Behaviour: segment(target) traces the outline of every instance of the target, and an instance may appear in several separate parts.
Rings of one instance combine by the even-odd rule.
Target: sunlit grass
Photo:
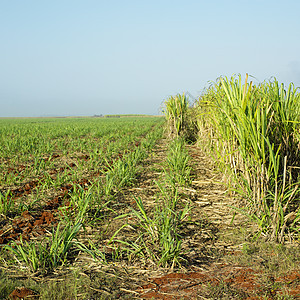
[[[299,147],[300,95],[296,88],[291,84],[286,88],[275,79],[258,85],[248,82],[248,74],[243,85],[241,76],[229,78],[223,76],[209,88],[197,101],[198,123],[200,130],[200,144],[205,145],[205,149],[209,151],[222,168],[232,175],[231,180],[231,185],[236,191],[240,192],[247,201],[248,209],[243,212],[257,222],[260,226],[263,233],[268,235],[271,240],[283,241],[285,233],[299,232],[300,226],[300,212],[297,204],[299,193],[298,187],[299,177]]]

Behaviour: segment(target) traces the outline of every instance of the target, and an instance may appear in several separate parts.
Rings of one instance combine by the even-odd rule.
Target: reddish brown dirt
[[[56,223],[53,213],[50,211],[44,211],[35,217],[27,211],[24,211],[21,216],[14,219],[11,225],[0,230],[0,244],[6,244],[10,241],[15,240],[19,240],[21,236],[23,240],[29,241],[31,237],[40,235],[45,233],[46,229],[51,229],[52,225]]]
[[[8,199],[12,198],[15,199],[27,194],[30,194],[32,189],[36,187],[39,183],[38,180],[32,180],[22,185],[22,186],[15,189],[10,190],[10,195],[9,193]]]
[[[162,299],[166,300],[179,299],[210,299],[219,299],[218,295],[224,296],[231,292],[232,294],[232,299],[250,299],[254,300],[265,299],[275,299],[275,297],[284,294],[293,296],[300,299],[300,275],[298,271],[294,271],[285,276],[274,279],[274,282],[281,282],[277,289],[260,285],[260,274],[256,272],[251,268],[247,267],[213,264],[208,271],[180,273],[172,273],[159,277],[149,279],[149,283],[144,285],[137,289],[141,299]],[[216,291],[219,290],[219,294],[209,295],[214,298],[208,298],[208,285],[211,291],[213,286]],[[225,290],[221,288],[219,286],[226,286]]]
[[[9,295],[9,299],[13,300],[34,299],[38,299],[38,295],[33,291],[27,288],[21,287],[22,288],[17,288]]]
[[[90,181],[87,179],[82,179],[81,181],[66,185],[61,188],[61,192],[59,195],[48,201],[42,211],[36,212],[34,214],[27,211],[24,211],[21,216],[14,218],[11,225],[4,226],[4,228],[0,230],[0,244],[6,244],[13,240],[19,240],[21,236],[23,240],[29,241],[31,237],[37,236],[45,233],[46,229],[51,230],[52,226],[57,223],[55,216],[58,212],[57,210],[63,203],[63,202],[69,198],[69,191],[73,190],[78,185],[85,189],[90,185]],[[70,204],[66,201],[67,206]]]
[[[6,244],[13,240],[20,240],[21,235],[23,240],[29,241],[33,237],[44,234],[46,230],[51,230],[52,226],[57,223],[56,217],[58,208],[63,205],[69,206],[68,197],[69,199],[69,193],[79,186],[86,190],[91,183],[92,178],[99,176],[100,172],[97,171],[89,176],[89,179],[85,178],[75,182],[65,185],[60,188],[60,193],[52,199],[48,201],[41,211],[38,211],[30,214],[28,211],[24,211],[21,216],[16,216],[11,224],[6,224],[0,231],[0,244]],[[36,180],[31,180],[19,187],[11,190],[7,200],[17,199],[32,193],[34,188],[42,184],[43,177],[40,177]],[[72,167],[77,167],[73,162],[71,165],[49,170],[49,173],[52,177],[60,172],[62,172],[66,169]],[[115,159],[110,161],[108,165],[103,167],[105,169],[111,169],[115,160],[122,159],[124,153],[119,153]],[[53,160],[61,156],[55,153],[48,157],[44,158],[45,161]],[[90,155],[82,155],[77,157],[86,161],[90,159]],[[13,172],[25,169],[25,166],[21,165]],[[137,148],[140,143],[138,142],[134,144]]]

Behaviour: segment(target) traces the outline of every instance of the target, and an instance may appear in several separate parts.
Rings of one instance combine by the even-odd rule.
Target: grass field
[[[292,223],[287,219],[278,228],[271,221],[257,222],[263,215],[258,213],[254,206],[259,204],[260,198],[252,177],[254,171],[244,164],[236,150],[241,143],[227,136],[225,141],[216,138],[220,134],[212,125],[226,122],[223,108],[218,111],[223,121],[217,122],[217,113],[209,110],[216,106],[207,103],[219,93],[211,90],[191,111],[184,96],[170,99],[166,117],[129,116],[117,118],[56,118],[0,119],[0,299],[20,299],[27,296],[31,299],[296,299],[300,294],[300,263],[298,220]],[[278,176],[276,192],[283,204],[297,212],[298,195],[291,177]],[[250,179],[245,183],[237,174],[242,165]],[[251,185],[254,194],[239,191]],[[291,191],[285,199],[279,189]],[[254,203],[250,208],[245,201],[252,197]],[[269,190],[274,194],[273,183],[268,181]],[[232,168],[232,162],[240,159],[236,169]],[[280,172],[286,168],[280,161]],[[260,190],[260,195],[267,194],[266,190]],[[265,184],[265,177],[258,184]],[[274,202],[269,201],[270,207],[274,207]],[[172,105],[177,107],[171,113]],[[282,186],[283,177],[287,183]],[[286,210],[285,216],[292,211]]]

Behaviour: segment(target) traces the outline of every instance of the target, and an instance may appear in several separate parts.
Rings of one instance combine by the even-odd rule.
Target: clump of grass
[[[2,194],[0,191],[0,214],[6,215],[11,212],[11,211],[14,206],[14,201],[11,199],[13,199],[11,195],[11,191],[9,189],[7,192]]]
[[[136,286],[128,274],[123,274],[119,272],[113,271],[113,275],[105,272],[86,272],[86,274],[77,270],[73,270],[69,272],[65,272],[50,280],[41,280],[37,281],[30,278],[15,278],[14,274],[7,273],[0,270],[0,299],[9,299],[9,296],[15,288],[21,287],[25,287],[36,292],[37,296],[35,299],[45,300],[52,299],[60,300],[71,299],[114,299],[118,298],[127,299],[132,299],[132,294],[121,291],[124,281],[134,289]]]
[[[221,282],[218,284],[212,285],[208,285],[208,291],[209,299],[221,299],[225,300],[236,299],[246,299],[251,295],[249,295],[241,289],[234,287],[229,284],[225,282]]]
[[[46,272],[47,271],[51,271],[58,266],[62,266],[66,263],[67,259],[76,248],[78,249],[79,242],[76,241],[76,236],[82,226],[83,225],[79,223],[73,226],[69,222],[62,231],[59,224],[57,227],[55,232],[53,229],[52,237],[47,239],[44,243],[29,243],[20,239],[20,242],[13,241],[10,245],[4,246],[13,256],[16,262],[25,265],[30,271],[35,272],[38,270]]]
[[[189,207],[187,203],[184,208],[180,210],[177,206],[178,205],[179,197],[177,189],[173,190],[171,193],[158,184],[161,192],[160,197],[157,199],[155,208],[151,211],[147,212],[140,198],[135,198],[137,209],[131,208],[132,212],[132,216],[136,219],[136,224],[132,227],[133,225],[128,223],[123,225],[114,235],[110,240],[122,244],[122,250],[128,252],[130,257],[138,256],[146,261],[149,259],[155,264],[160,266],[173,268],[176,265],[180,265],[180,261],[183,260],[181,247],[182,241],[179,233],[179,229],[183,221],[187,216],[189,211]],[[135,228],[138,233],[137,238],[133,241],[114,239],[125,227]]]
[[[299,266],[300,261],[299,246],[291,247],[276,243],[264,242],[260,240],[259,242],[252,242],[248,241],[243,243],[243,245],[240,254],[235,255],[231,256],[225,256],[224,259],[227,262],[242,265],[250,266],[260,272],[261,272],[263,278],[263,276],[267,277],[271,275],[277,277],[286,274],[292,270],[297,270]]]

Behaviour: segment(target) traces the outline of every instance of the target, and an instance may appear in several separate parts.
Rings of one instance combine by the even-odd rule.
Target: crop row
[[[8,198],[12,196],[21,196],[27,193],[27,195],[32,188],[36,188],[36,197],[43,191],[47,191],[51,188],[55,189],[69,182],[77,181],[84,176],[87,177],[93,174],[100,174],[102,169],[109,167],[114,159],[118,159],[126,153],[139,145],[142,138],[151,130],[157,119],[152,119],[152,122],[138,124],[138,121],[130,121],[127,118],[127,123],[122,122],[115,127],[120,128],[119,132],[113,127],[111,131],[116,133],[113,137],[111,133],[103,137],[101,143],[93,138],[93,131],[88,135],[86,139],[81,138],[79,142],[83,145],[90,145],[81,152],[76,152],[77,148],[70,144],[67,153],[62,143],[58,148],[56,141],[52,140],[48,137],[49,143],[55,145],[55,152],[48,153],[44,146],[43,142],[36,145],[39,151],[30,153],[20,151],[17,156],[7,152],[3,155],[10,159],[2,163],[0,169],[1,170],[0,177],[1,199]],[[104,123],[104,130],[101,123],[98,124],[99,132],[105,133],[107,125],[114,125],[110,121],[109,124]],[[11,130],[11,138],[12,138],[15,127],[13,126]],[[23,163],[17,165],[18,156]],[[47,126],[48,132],[53,132]],[[47,123],[50,128],[53,125]],[[3,131],[7,134],[7,129]],[[47,131],[43,134],[47,136]],[[2,205],[6,205],[2,200]],[[98,125],[91,123],[95,126]]]
[[[84,244],[75,242],[76,235],[82,227],[82,224],[94,226],[98,226],[112,209],[117,204],[116,199],[119,192],[125,187],[134,183],[140,170],[140,165],[162,135],[162,126],[157,126],[147,133],[132,149],[128,148],[122,155],[118,155],[112,160],[102,165],[102,169],[96,174],[89,173],[90,178],[72,182],[60,186],[58,195],[51,199],[56,201],[48,201],[47,205],[39,210],[24,211],[20,217],[16,217],[11,224],[6,226],[8,230],[2,230],[2,242],[6,244],[5,249],[9,251],[11,259],[15,258],[23,266],[33,271],[40,270],[45,271],[66,263],[68,255],[74,254],[74,246],[90,253],[91,249]],[[43,235],[47,232],[51,231],[51,227],[53,227],[51,238],[42,239],[37,236],[37,229],[40,229],[38,233]],[[20,241],[13,241],[7,244],[8,240],[15,240],[16,236]]]

